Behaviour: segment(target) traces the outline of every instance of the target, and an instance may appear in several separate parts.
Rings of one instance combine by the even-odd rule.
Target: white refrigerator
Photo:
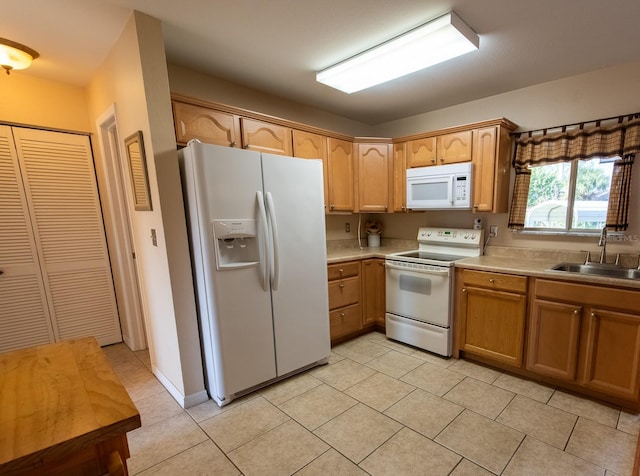
[[[191,141],[179,154],[189,230],[192,262],[197,299],[206,382],[210,396],[221,406],[258,387],[328,360],[330,349],[322,162],[267,154]]]

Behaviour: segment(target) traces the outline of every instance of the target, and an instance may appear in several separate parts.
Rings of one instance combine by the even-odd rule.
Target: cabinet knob
[[[339,286],[340,288],[344,288],[345,286],[345,285],[341,283]]]
[[[444,157],[441,157],[440,159],[441,163],[444,163],[445,160]]]
[[[341,317],[345,317],[345,313],[343,312],[341,312],[340,315]]]
[[[339,269],[339,273],[342,274],[344,273],[344,271],[341,267],[341,269]]]
[[[242,147],[245,149],[249,149],[249,144],[246,144]]]
[[[596,318],[597,316],[598,315],[594,312],[591,312],[590,315],[592,318]]]
[[[494,283],[495,282],[494,278],[490,278],[489,281],[490,283]]]
[[[473,209],[477,209],[480,207],[476,204],[474,204],[473,207]]]
[[[434,165],[436,163],[436,159],[434,158],[435,159],[431,159],[431,161]]]
[[[335,205],[333,204],[330,205],[330,210],[334,210]]]
[[[402,206],[401,209],[402,211],[406,211],[406,207],[404,206]]]
[[[229,146],[231,147],[235,147],[236,146],[236,142],[235,141],[231,141],[233,142],[230,142]]]
[[[464,293],[466,293],[467,289],[466,291],[466,288],[462,288],[461,292],[462,291]]]

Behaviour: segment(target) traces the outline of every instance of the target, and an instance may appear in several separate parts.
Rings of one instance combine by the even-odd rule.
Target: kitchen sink
[[[550,268],[551,270],[588,275],[594,275],[606,277],[629,279],[640,279],[640,269],[630,269],[611,264],[590,263],[586,264],[572,263],[561,263]]]

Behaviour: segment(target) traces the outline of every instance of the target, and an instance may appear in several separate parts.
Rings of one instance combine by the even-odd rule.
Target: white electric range
[[[385,256],[386,278],[386,333],[387,337],[445,356],[450,356],[452,349],[453,289],[454,263],[461,259],[482,255],[483,230],[422,227],[418,231],[418,249],[390,254]]]

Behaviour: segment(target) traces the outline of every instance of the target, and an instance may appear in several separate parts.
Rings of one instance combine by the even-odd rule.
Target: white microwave
[[[407,208],[416,210],[439,209],[471,209],[472,187],[472,162],[464,162],[447,165],[439,165],[407,169],[406,180]]]

